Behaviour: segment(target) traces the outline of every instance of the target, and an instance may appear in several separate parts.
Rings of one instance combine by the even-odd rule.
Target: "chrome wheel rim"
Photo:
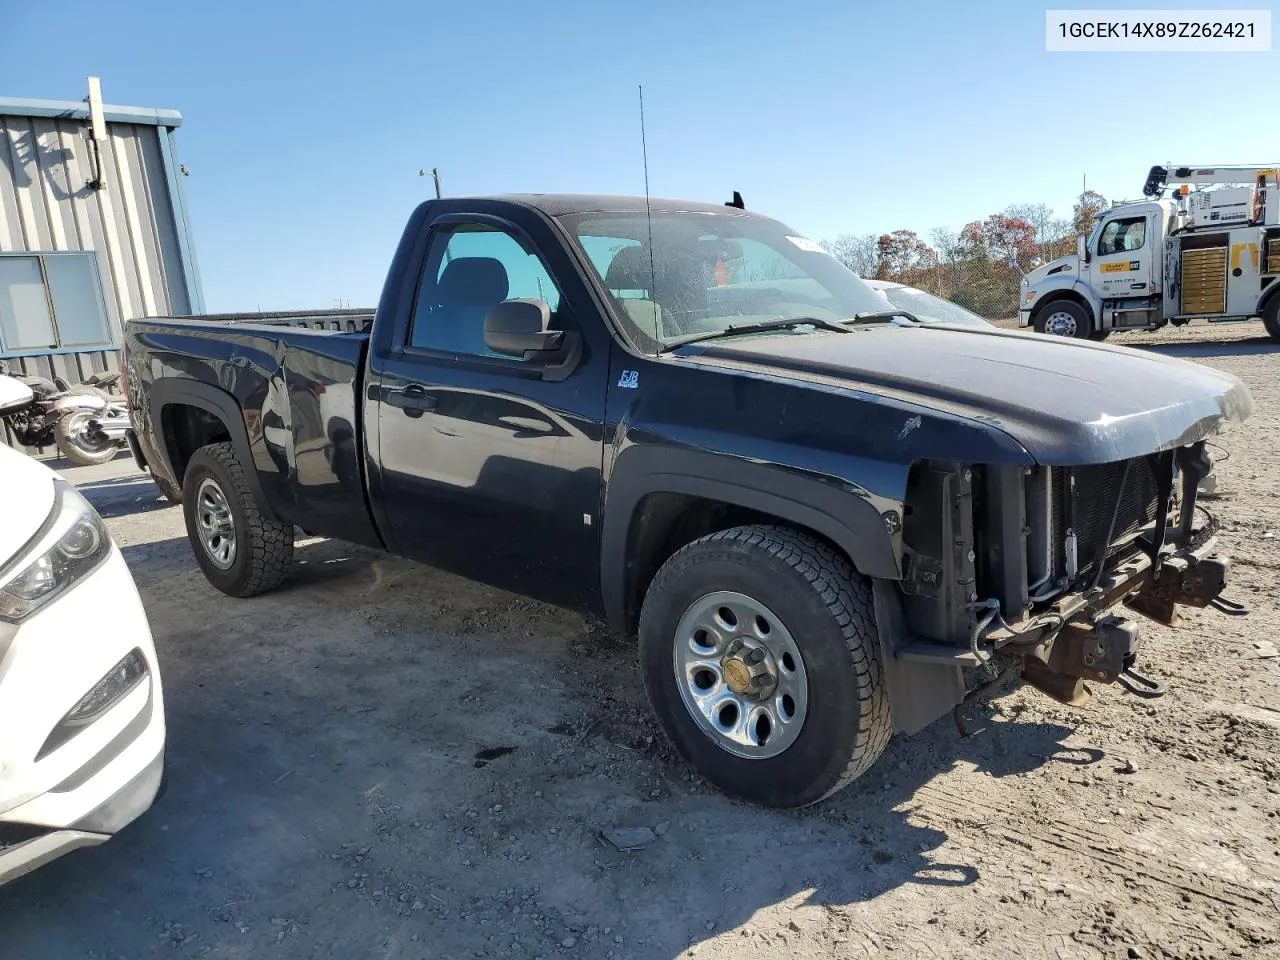
[[[1064,311],[1056,311],[1048,316],[1045,323],[1045,331],[1055,336],[1075,337],[1077,333],[1077,321],[1073,315]]]
[[[101,452],[111,444],[110,439],[104,435],[97,442],[89,436],[89,425],[95,417],[91,413],[81,413],[71,415],[68,427],[68,433],[75,444],[87,452],[94,454]]]
[[[195,510],[199,538],[208,557],[220,569],[228,569],[234,564],[237,549],[233,516],[225,494],[214,480],[206,478],[202,480],[197,490]]]
[[[764,603],[741,593],[721,591],[703,596],[690,605],[678,623],[675,640],[673,665],[682,700],[700,730],[721,748],[738,757],[761,760],[776,756],[792,746],[802,729],[807,712],[807,680],[803,659],[789,630]]]

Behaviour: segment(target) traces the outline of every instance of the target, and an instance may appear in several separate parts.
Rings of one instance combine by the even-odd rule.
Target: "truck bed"
[[[370,515],[364,482],[359,396],[368,334],[341,329],[350,325],[366,326],[371,312],[335,311],[281,314],[239,314],[193,318],[157,317],[128,322],[127,337],[139,346],[131,354],[149,361],[130,370],[131,380],[149,400],[147,409],[134,411],[139,424],[156,415],[169,430],[139,429],[139,436],[181,436],[173,426],[184,414],[177,408],[213,391],[226,395],[242,418],[251,458],[263,495],[278,517],[310,531],[372,546],[381,546]],[[165,377],[151,392],[150,380]],[[144,450],[150,461],[158,451]],[[183,381],[200,385],[188,390]]]

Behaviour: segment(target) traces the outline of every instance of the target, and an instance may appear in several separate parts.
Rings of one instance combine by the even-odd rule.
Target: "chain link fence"
[[[1024,252],[1007,260],[999,260],[988,257],[957,257],[895,270],[881,268],[867,275],[880,279],[901,283],[921,289],[953,302],[981,316],[997,322],[1016,319],[1020,294],[1020,283],[1023,276],[1040,264],[1074,252],[1075,237],[1067,237],[1037,246],[1037,252]]]

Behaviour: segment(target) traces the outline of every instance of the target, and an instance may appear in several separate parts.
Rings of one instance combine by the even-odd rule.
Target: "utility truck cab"
[[[1143,190],[1152,200],[1118,204],[1098,217],[1089,236],[1078,239],[1076,255],[1056,259],[1028,273],[1022,281],[1019,324],[1053,335],[1101,340],[1117,329],[1156,329],[1170,323],[1245,321],[1261,317],[1271,338],[1280,339],[1280,168],[1194,168],[1153,167]],[[1192,191],[1190,186],[1242,182],[1250,185]],[[1184,182],[1166,199],[1163,195],[1169,176]]]

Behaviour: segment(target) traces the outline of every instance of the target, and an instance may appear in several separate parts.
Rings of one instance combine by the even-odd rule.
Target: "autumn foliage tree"
[[[1097,215],[1107,209],[1107,199],[1093,190],[1079,195],[1070,221],[1058,218],[1047,204],[1018,204],[970,223],[958,232],[941,228],[931,232],[932,245],[905,228],[878,236],[842,234],[834,242],[822,242],[825,249],[860,276],[900,282],[919,287],[992,319],[1009,319],[1016,314],[1021,276],[1036,265],[1074,252],[1076,234],[1088,234]]]
[[[1107,209],[1108,203],[1105,197],[1095,191],[1085,190],[1079,197],[1073,208],[1073,225],[1075,235],[1088,235],[1097,216]]]
[[[876,263],[876,278],[881,279],[896,279],[926,270],[936,265],[937,259],[934,250],[912,230],[899,230],[889,234],[881,235],[877,240]]]
[[[994,214],[981,221],[975,221],[967,225],[961,235],[977,256],[983,256],[994,261],[1015,266],[1029,265],[1031,259],[1038,254],[1038,246],[1035,239],[1035,227],[1024,219],[1006,214]]]

